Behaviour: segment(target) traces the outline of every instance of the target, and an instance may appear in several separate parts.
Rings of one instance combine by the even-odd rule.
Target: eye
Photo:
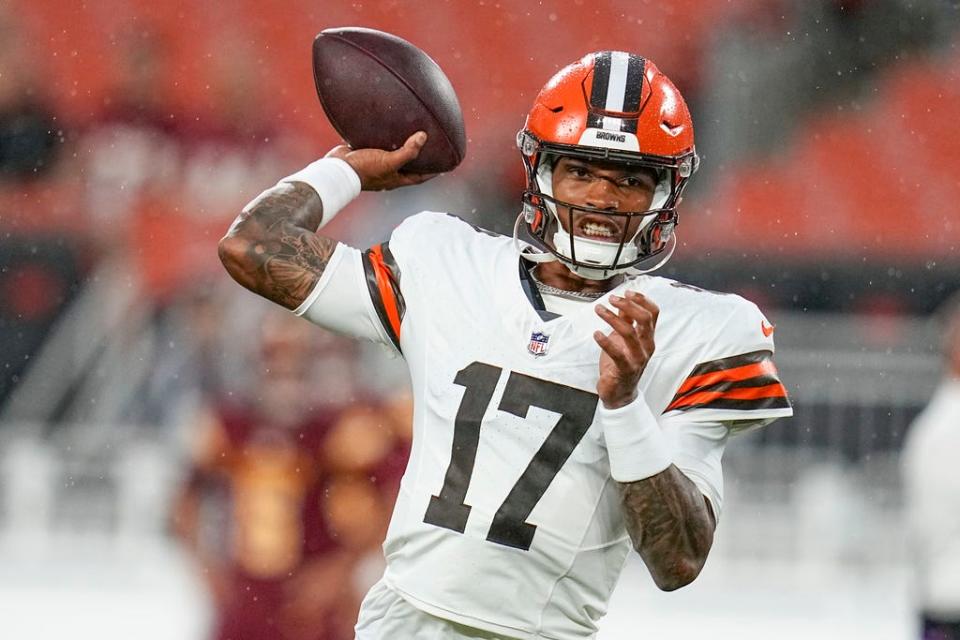
[[[588,171],[585,166],[577,165],[569,165],[568,168],[568,173],[576,177],[585,177],[588,175]]]
[[[623,186],[631,188],[642,188],[640,187],[651,189],[650,181],[641,177],[633,176],[628,176],[621,179],[620,184]]]

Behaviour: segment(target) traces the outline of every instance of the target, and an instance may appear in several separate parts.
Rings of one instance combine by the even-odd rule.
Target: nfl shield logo
[[[528,345],[528,351],[535,356],[541,356],[546,355],[548,345],[550,336],[540,332],[533,332],[531,335],[530,341]]]

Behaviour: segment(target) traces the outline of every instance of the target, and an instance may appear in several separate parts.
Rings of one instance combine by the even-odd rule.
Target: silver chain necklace
[[[535,275],[535,270],[531,270],[529,273],[540,293],[576,300],[594,301],[605,295],[605,292],[594,292],[572,291],[561,289],[541,282]]]

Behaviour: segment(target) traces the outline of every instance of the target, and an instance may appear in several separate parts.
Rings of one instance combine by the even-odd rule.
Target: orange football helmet
[[[591,53],[557,72],[541,90],[517,138],[528,179],[523,198],[524,208],[515,225],[515,238],[535,248],[538,252],[522,251],[522,256],[536,262],[561,259],[573,272],[590,279],[605,279],[616,273],[644,273],[665,264],[675,246],[676,207],[686,183],[698,167],[691,114],[679,92],[651,61],[627,52],[603,51]],[[651,206],[647,211],[613,211],[559,201],[552,194],[552,168],[563,155],[587,161],[613,161],[653,169],[657,182]],[[619,242],[606,242],[574,235],[573,212],[617,216],[625,223]],[[642,263],[670,248],[655,266],[641,270]],[[568,233],[561,223],[558,207],[569,215]],[[638,216],[643,219],[639,227],[628,223]],[[627,237],[629,228],[637,229],[632,237]]]

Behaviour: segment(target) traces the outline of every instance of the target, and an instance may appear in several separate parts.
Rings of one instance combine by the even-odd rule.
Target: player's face
[[[562,156],[554,167],[552,175],[553,194],[556,199],[574,205],[582,205],[614,212],[628,212],[647,211],[652,204],[656,183],[653,170],[641,167],[631,167],[620,163],[603,161],[589,161]],[[641,225],[643,216],[624,217],[574,211],[573,218],[573,230],[569,229],[569,212],[566,207],[558,206],[559,217],[565,230],[572,235],[597,241],[620,242],[626,225],[628,239],[633,237]]]

